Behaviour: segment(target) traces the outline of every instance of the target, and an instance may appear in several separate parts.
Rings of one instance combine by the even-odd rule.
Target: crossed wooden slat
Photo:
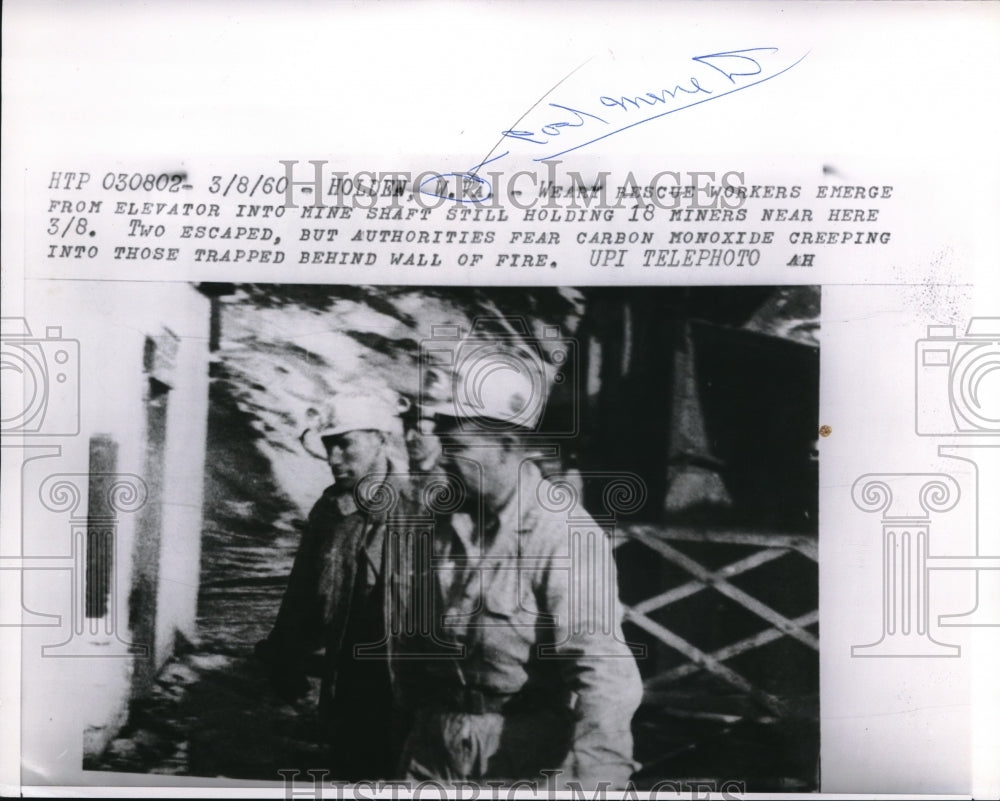
[[[762,534],[755,532],[700,531],[696,529],[672,529],[668,532],[645,526],[630,526],[621,533],[655,551],[693,576],[691,581],[626,608],[625,617],[686,657],[689,662],[657,676],[649,682],[649,686],[660,686],[704,669],[736,687],[779,715],[787,713],[784,703],[778,698],[756,687],[747,679],[723,663],[727,660],[787,635],[815,650],[819,650],[818,639],[804,628],[818,621],[818,610],[791,619],[780,613],[729,582],[731,578],[760,566],[794,550],[816,561],[818,557],[815,543],[804,537]],[[650,613],[707,588],[711,587],[768,622],[772,627],[710,653],[706,653],[649,617]],[[707,569],[692,558],[678,551],[666,542],[670,539],[758,546],[760,551],[716,570]]]

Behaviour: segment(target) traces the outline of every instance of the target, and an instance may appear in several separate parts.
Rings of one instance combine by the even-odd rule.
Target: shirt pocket
[[[484,578],[482,613],[479,618],[484,639],[494,644],[498,639],[512,637],[523,645],[532,645],[539,642],[539,629],[546,619],[540,612],[529,572],[516,569],[498,569]]]

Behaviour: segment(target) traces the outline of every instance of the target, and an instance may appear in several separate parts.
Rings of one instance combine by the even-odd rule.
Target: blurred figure
[[[257,654],[270,666],[272,687],[284,700],[293,701],[308,692],[308,660],[322,646],[320,715],[331,750],[329,768],[334,779],[355,781],[388,777],[398,759],[398,742],[393,724],[391,695],[383,644],[385,634],[382,611],[383,553],[388,513],[408,492],[406,468],[395,455],[403,432],[399,408],[379,395],[337,395],[321,410],[310,410],[311,425],[300,438],[309,453],[327,462],[335,483],[326,489],[311,511],[273,630],[257,647]]]
[[[435,433],[435,426],[433,416],[425,416],[418,406],[414,405],[403,415],[404,437],[411,471],[416,473],[433,471],[438,465],[441,454],[440,442]]]

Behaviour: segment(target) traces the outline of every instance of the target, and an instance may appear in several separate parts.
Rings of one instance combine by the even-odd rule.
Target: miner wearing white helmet
[[[548,781],[624,786],[633,770],[631,719],[641,699],[641,683],[635,659],[623,636],[613,555],[607,537],[588,515],[546,508],[542,499],[559,496],[530,460],[531,442],[545,411],[546,387],[536,361],[505,346],[479,342],[474,358],[463,352],[449,375],[450,396],[433,406],[436,432],[442,447],[442,466],[461,480],[468,502],[443,523],[438,520],[423,547],[433,558],[421,557],[421,547],[396,549],[403,556],[388,569],[390,658],[395,697],[412,724],[403,747],[400,772],[408,780],[483,781],[537,780],[545,788]]]
[[[346,780],[370,779],[390,776],[398,758],[392,726],[391,692],[384,658],[358,660],[356,650],[384,641],[382,606],[383,552],[387,522],[394,500],[403,503],[407,495],[406,466],[395,454],[402,451],[401,407],[386,393],[340,393],[319,408],[307,411],[309,425],[300,438],[308,453],[326,461],[334,479],[310,513],[274,627],[267,639],[258,645],[257,652],[271,667],[272,686],[285,700],[295,700],[308,692],[308,663],[318,649],[323,648],[320,711],[330,747],[330,778]]]

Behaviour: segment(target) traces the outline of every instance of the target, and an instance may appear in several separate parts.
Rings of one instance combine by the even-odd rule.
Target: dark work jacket
[[[335,778],[355,780],[389,776],[397,758],[391,696],[384,645],[383,602],[383,551],[388,517],[408,502],[409,490],[405,475],[391,475],[370,504],[359,506],[354,494],[329,487],[311,510],[276,621],[266,645],[276,685],[290,687],[303,686],[310,658],[320,648],[324,648],[320,712],[332,749],[331,760]]]

